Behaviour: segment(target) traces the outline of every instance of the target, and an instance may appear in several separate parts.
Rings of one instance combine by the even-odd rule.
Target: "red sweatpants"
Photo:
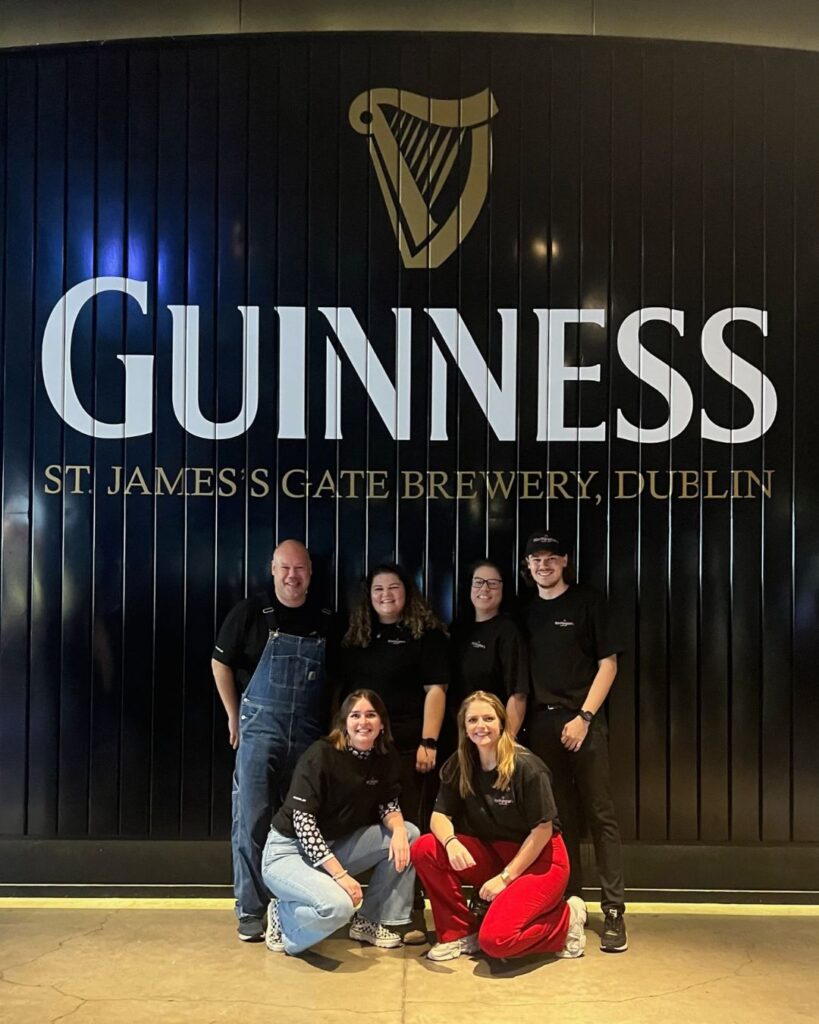
[[[569,863],[564,843],[560,835],[554,835],[535,862],[492,901],[478,932],[480,947],[489,957],[506,958],[541,952],[556,952],[564,947],[569,924],[570,910],[563,898],[569,876]],[[428,833],[420,837],[411,847],[411,859],[431,904],[439,942],[449,942],[476,932],[478,922],[469,911],[462,889],[462,883],[470,884],[478,891],[483,883],[500,872],[519,850],[519,844],[507,841],[486,842],[472,836],[458,834],[458,838],[476,861],[473,867],[457,873],[451,866],[444,848],[433,835]]]

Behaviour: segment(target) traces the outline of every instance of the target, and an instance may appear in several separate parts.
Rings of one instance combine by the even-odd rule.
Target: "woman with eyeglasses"
[[[522,633],[514,620],[502,610],[504,587],[502,572],[496,563],[485,559],[472,564],[469,573],[469,603],[454,624],[452,632],[456,681],[454,711],[466,695],[479,690],[494,694],[505,707],[508,721],[507,727],[513,738],[519,733],[526,711],[529,676],[527,651]]]

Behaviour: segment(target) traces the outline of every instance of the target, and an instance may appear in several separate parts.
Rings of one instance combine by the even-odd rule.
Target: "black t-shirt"
[[[219,631],[211,657],[233,669],[237,685],[243,690],[253,675],[268,639],[270,628],[264,609],[271,608],[280,632],[299,637],[316,636],[326,637],[328,641],[327,661],[331,659],[333,647],[337,645],[337,627],[333,613],[309,597],[299,608],[290,608],[282,604],[274,593],[254,595],[237,603],[227,615]]]
[[[597,673],[601,659],[621,652],[625,648],[614,635],[606,598],[594,588],[573,584],[562,595],[548,601],[535,596],[524,609],[523,620],[529,641],[532,690],[539,703],[564,706],[573,710],[581,706]]]
[[[498,615],[487,621],[458,625],[453,632],[453,642],[455,661],[454,672],[457,682],[452,704],[457,707],[466,696],[477,690],[494,693],[504,705],[510,695],[529,693],[529,675],[528,654],[522,634],[518,626],[508,615]]]
[[[402,624],[378,625],[373,626],[373,636],[369,646],[343,648],[341,656],[341,671],[344,695],[362,687],[371,689],[381,696],[389,713],[395,744],[400,751],[416,750],[422,738],[425,687],[437,684],[447,686],[450,681],[448,639],[440,630],[427,630],[417,641]]]
[[[383,755],[373,752],[369,758],[357,758],[349,750],[338,750],[325,738],[312,743],[299,760],[285,802],[273,818],[272,826],[281,834],[294,839],[293,812],[299,810],[314,815],[322,835],[329,841],[345,836],[359,828],[380,822],[379,806],[385,806],[400,795],[400,757],[393,746]]]
[[[497,770],[488,771],[476,770],[473,780],[475,793],[464,798],[460,796],[457,772],[457,753],[448,759],[441,771],[441,783],[434,810],[451,818],[456,831],[488,841],[506,840],[521,843],[536,825],[551,821],[556,832],[560,830],[549,770],[542,760],[526,748],[518,747],[516,751],[515,768],[508,790],[492,788],[497,779]],[[451,781],[446,781],[454,771]]]

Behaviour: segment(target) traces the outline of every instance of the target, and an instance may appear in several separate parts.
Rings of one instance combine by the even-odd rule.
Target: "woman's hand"
[[[462,871],[475,866],[475,861],[469,851],[459,840],[455,839],[447,844],[446,850],[449,862],[453,869],[457,871]]]
[[[423,773],[427,773],[434,770],[436,762],[436,751],[428,748],[420,744],[416,754],[416,771]]]
[[[239,716],[237,711],[228,713],[228,722],[229,742],[232,749],[237,751],[239,744]]]
[[[402,872],[408,866],[410,858],[409,843],[406,828],[403,826],[396,826],[392,834],[390,842],[388,859],[394,862],[395,871]]]
[[[486,881],[481,888],[479,892],[480,897],[486,901],[491,902],[507,887],[505,882],[501,879],[500,875],[496,875]]]
[[[363,892],[361,886],[355,878],[346,874],[343,878],[336,879],[336,883],[343,888],[351,900],[354,908],[359,907],[363,899]]]

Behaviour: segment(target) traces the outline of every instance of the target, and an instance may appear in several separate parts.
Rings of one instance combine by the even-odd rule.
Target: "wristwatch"
[[[588,710],[581,709],[578,713],[578,716],[582,718],[586,723],[590,725],[594,717],[594,713]]]
[[[505,885],[507,885],[511,882],[511,878],[506,867],[500,872],[499,876]]]
[[[421,739],[420,745],[427,749],[433,750],[433,751],[437,750],[438,742],[437,744],[437,739],[427,737]]]

